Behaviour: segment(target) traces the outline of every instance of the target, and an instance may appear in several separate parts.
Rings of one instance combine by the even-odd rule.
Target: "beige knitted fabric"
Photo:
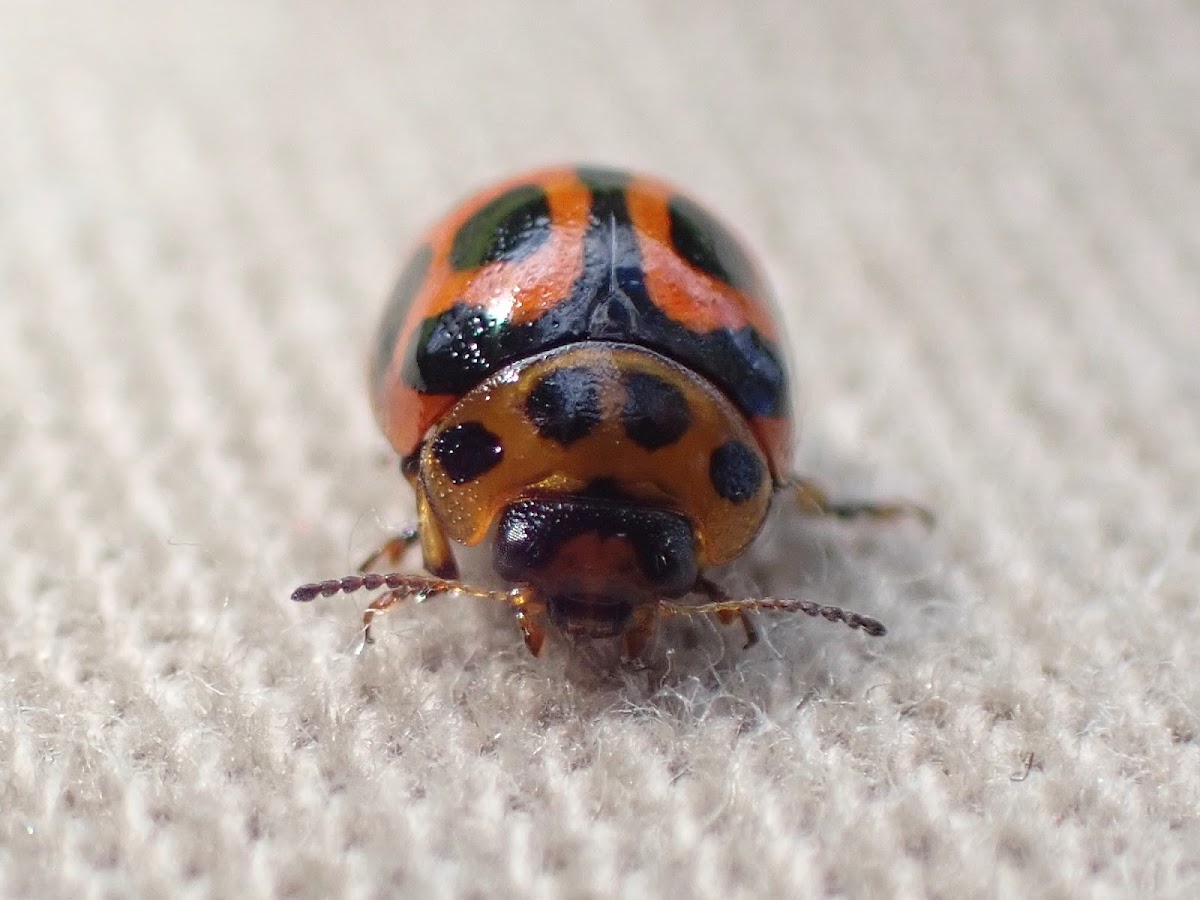
[[[441,3],[3,0],[0,20],[0,897],[992,897],[1194,897],[1200,894],[1200,167],[1200,12],[1185,0],[901,0]],[[362,362],[385,293],[417,231],[472,187],[527,166],[580,159],[647,169],[684,185],[735,224],[765,259],[784,307],[803,417],[799,466],[848,496],[905,494],[929,502],[941,519],[930,537],[914,525],[836,525],[781,516],[729,586],[840,603],[882,617],[893,629],[882,641],[804,617],[763,617],[764,642],[743,653],[737,631],[695,621],[667,629],[639,667],[553,639],[533,660],[506,612],[448,599],[392,613],[365,654],[353,655],[362,597],[289,604],[296,583],[342,574],[411,513],[411,501],[367,409]]]

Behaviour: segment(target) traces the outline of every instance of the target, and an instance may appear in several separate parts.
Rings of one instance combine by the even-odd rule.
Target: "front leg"
[[[624,634],[625,654],[629,659],[635,659],[641,656],[654,632],[659,612],[658,605],[644,605],[635,609],[632,619]]]
[[[811,515],[834,517],[842,519],[864,518],[879,521],[891,521],[903,518],[915,518],[927,528],[932,528],[936,522],[932,512],[922,505],[905,500],[883,501],[835,501],[814,481],[797,476],[792,476],[780,484],[780,489],[791,491],[802,510]]]
[[[759,639],[758,631],[747,609],[741,608],[719,608],[714,613],[722,625],[728,626],[736,620],[740,620],[746,639],[743,649],[748,649],[755,645]],[[732,598],[716,583],[705,577],[700,577],[695,586],[696,591],[705,595],[710,603],[724,604]]]
[[[357,572],[364,573],[372,569],[381,558],[391,567],[396,567],[406,552],[420,540],[420,528],[416,525],[409,525],[387,541],[364,559],[358,567]]]

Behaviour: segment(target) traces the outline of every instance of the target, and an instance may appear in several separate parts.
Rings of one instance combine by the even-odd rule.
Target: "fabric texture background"
[[[443,3],[5,0],[0,22],[0,895],[15,897],[617,896],[1194,897],[1200,894],[1200,528],[1200,13],[1186,2],[1012,2],[933,0]],[[382,621],[376,646],[354,655],[360,597],[289,604],[296,583],[340,575],[411,514],[411,501],[368,411],[362,366],[383,298],[417,232],[466,191],[525,167],[572,159],[627,165],[669,177],[721,212],[763,256],[784,309],[803,420],[798,467],[848,496],[915,496],[938,512],[938,528],[817,523],[782,513],[728,586],[840,603],[884,618],[892,632],[882,641],[801,617],[762,617],[763,643],[742,653],[738,631],[690,621],[667,628],[640,666],[551,638],[542,659],[530,659],[505,611],[448,600],[400,610]]]

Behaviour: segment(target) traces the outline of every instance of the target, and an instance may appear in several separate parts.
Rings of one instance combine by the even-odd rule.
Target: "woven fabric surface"
[[[767,2],[283,3],[7,0],[0,7],[0,895],[7,897],[605,897],[610,896],[1193,897],[1200,892],[1200,214],[1200,14],[1186,0],[1137,2]],[[892,629],[882,641],[806,617],[762,616],[763,642],[743,653],[736,630],[690,621],[667,627],[638,666],[551,637],[541,659],[528,656],[510,614],[454,599],[401,609],[380,622],[378,644],[354,654],[361,597],[289,604],[296,583],[340,575],[412,514],[411,499],[369,414],[362,365],[383,297],[418,231],[466,191],[523,168],[571,159],[625,165],[669,177],[721,212],[763,256],[782,305],[803,417],[798,466],[845,496],[915,496],[938,512],[938,528],[801,521],[783,509],[741,569],[721,576],[734,590],[799,595],[879,615]]]

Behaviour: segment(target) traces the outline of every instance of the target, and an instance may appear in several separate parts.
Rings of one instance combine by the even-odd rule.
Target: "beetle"
[[[370,397],[375,416],[416,496],[417,524],[387,542],[364,562],[358,575],[300,586],[291,596],[298,602],[363,589],[384,591],[363,614],[366,642],[374,617],[403,601],[454,593],[510,604],[531,653],[540,653],[548,624],[575,638],[623,638],[627,655],[639,656],[663,616],[714,614],[725,624],[740,619],[750,645],[757,635],[748,614],[755,610],[799,611],[881,636],[886,628],[872,617],[802,599],[732,597],[704,572],[738,558],[756,538],[774,498],[789,493],[808,514],[883,520],[909,516],[931,522],[928,511],[910,502],[838,503],[815,483],[789,473],[793,428],[787,372],[777,316],[759,268],[730,231],[703,206],[661,180],[609,167],[557,167],[520,175],[476,193],[430,229],[404,268],[385,308],[369,363]],[[420,543],[426,575],[370,572],[381,559],[394,566],[414,543]],[[462,563],[485,550],[480,570],[466,579]]]

